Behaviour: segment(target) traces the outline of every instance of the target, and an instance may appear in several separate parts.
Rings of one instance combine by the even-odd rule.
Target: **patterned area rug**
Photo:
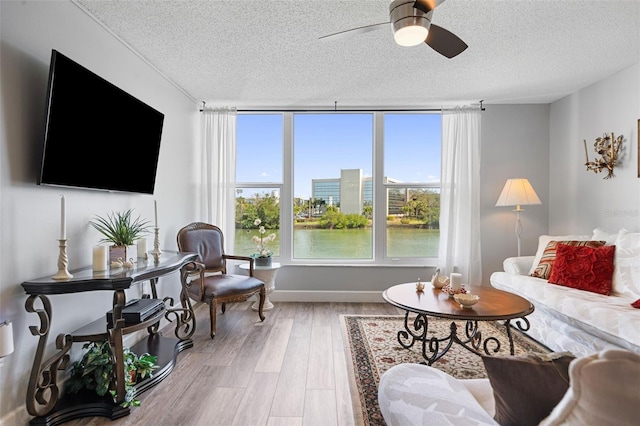
[[[404,330],[404,315],[390,316],[341,315],[343,330],[349,349],[347,356],[354,413],[357,425],[385,425],[378,406],[377,391],[380,376],[392,366],[402,363],[420,363],[424,361],[421,344],[417,342],[409,349],[403,348],[398,341],[398,331]],[[457,378],[485,378],[486,374],[481,358],[454,342],[449,351],[431,365]],[[500,342],[501,346],[500,355],[509,355],[508,338],[502,325],[494,322],[478,322],[482,336],[495,336]],[[515,355],[521,355],[530,352],[548,352],[548,350],[522,334],[513,331]],[[429,318],[428,336],[449,336],[451,320]],[[465,336],[465,321],[456,321],[458,336]]]

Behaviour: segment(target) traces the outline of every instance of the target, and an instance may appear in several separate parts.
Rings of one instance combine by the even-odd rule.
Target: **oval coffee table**
[[[418,342],[422,344],[422,355],[428,366],[438,360],[449,350],[454,342],[479,355],[481,345],[486,355],[499,352],[501,344],[496,337],[483,335],[478,329],[478,321],[503,321],[510,346],[510,354],[514,356],[514,349],[511,320],[516,319],[515,326],[522,331],[527,331],[531,325],[525,317],[534,311],[534,305],[523,297],[490,287],[476,286],[465,286],[468,293],[477,294],[480,298],[478,302],[470,308],[463,308],[446,292],[433,288],[429,282],[425,283],[425,289],[420,292],[416,290],[416,282],[399,284],[391,287],[383,292],[383,299],[390,304],[406,311],[404,321],[404,330],[398,331],[398,341],[402,347],[408,349]],[[441,337],[427,337],[429,317],[451,319],[450,335]],[[459,337],[455,320],[466,321],[465,336]],[[409,318],[410,313],[416,314],[411,329]]]

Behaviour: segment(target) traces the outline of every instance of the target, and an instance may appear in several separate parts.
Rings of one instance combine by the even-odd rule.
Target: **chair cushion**
[[[576,358],[566,353],[559,353],[554,356],[547,355],[499,356],[483,356],[484,365],[493,390],[495,402],[495,420],[502,426],[535,426],[550,413],[566,392],[569,387],[569,364]]]
[[[193,252],[198,254],[198,261],[206,266],[206,270],[222,270],[225,266],[225,261],[223,257],[224,251],[224,246],[223,235],[219,228],[213,225],[202,223],[192,223],[179,231],[178,238],[178,244],[180,251]]]
[[[228,274],[218,274],[205,277],[205,293],[202,300],[208,301],[214,298],[224,298],[241,294],[252,293],[264,286],[264,283],[257,278],[244,275]],[[200,280],[196,279],[190,287],[190,293],[198,295]]]

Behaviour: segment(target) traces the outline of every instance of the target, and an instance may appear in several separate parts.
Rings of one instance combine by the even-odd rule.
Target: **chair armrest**
[[[238,260],[251,261],[255,260],[251,257],[247,256],[234,255],[226,254],[223,256],[225,259]]]
[[[204,282],[206,267],[200,262],[194,261],[186,264],[182,267],[180,272],[181,278],[181,282],[185,291],[192,285],[192,281],[195,277],[199,278],[199,297],[202,298],[204,291]]]
[[[233,255],[226,254],[222,256],[224,259],[248,261],[250,265],[249,272],[249,276],[253,277],[254,267],[254,258],[247,256],[245,256]]]
[[[528,275],[530,269],[533,263],[535,256],[522,256],[520,257],[509,257],[503,261],[503,265],[504,271],[510,274],[519,275]]]

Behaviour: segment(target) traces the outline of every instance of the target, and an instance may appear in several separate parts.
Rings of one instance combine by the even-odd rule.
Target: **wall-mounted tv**
[[[126,192],[153,194],[154,190],[164,116],[158,111],[57,51],[52,50],[46,101],[44,143],[38,184]]]

